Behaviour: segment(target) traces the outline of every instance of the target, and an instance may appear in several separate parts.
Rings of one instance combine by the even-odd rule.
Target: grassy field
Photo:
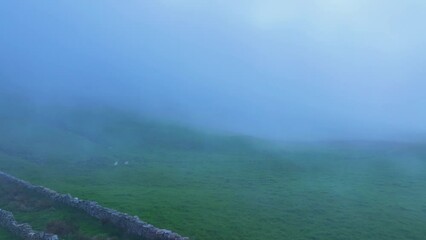
[[[11,234],[7,231],[3,229],[0,229],[0,239],[7,240],[18,240],[20,239],[16,237]]]
[[[12,212],[19,223],[28,223],[35,229],[59,235],[60,239],[71,240],[135,240],[136,238],[128,236],[115,227],[97,220],[79,211],[62,205],[57,204],[44,196],[34,193],[29,192],[20,186],[0,180],[0,204],[2,208]],[[1,239],[10,239],[5,236],[0,235]]]
[[[381,240],[426,239],[426,143],[341,143],[294,145],[275,147],[248,138],[210,135],[176,126],[144,120],[132,115],[108,110],[85,111],[71,112],[64,111],[39,118],[22,117],[22,113],[2,118],[0,142],[0,169],[36,184],[43,185],[63,193],[70,193],[80,198],[95,200],[106,206],[127,212],[159,227],[170,229],[195,240],[230,240],[297,239],[336,240],[368,239]],[[36,228],[44,229],[47,219],[57,219],[58,215],[40,214],[32,216],[17,213],[17,219],[31,222]],[[101,233],[102,229],[91,228],[94,234]],[[0,239],[10,239],[5,235],[1,230]]]

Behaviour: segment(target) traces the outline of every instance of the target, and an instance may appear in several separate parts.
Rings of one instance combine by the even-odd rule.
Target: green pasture
[[[65,111],[38,119],[14,121],[4,119],[0,131],[0,169],[28,181],[85,199],[95,200],[103,205],[134,215],[158,227],[173,230],[194,240],[267,240],[271,239],[312,240],[343,240],[367,239],[382,240],[426,239],[426,144],[416,143],[365,142],[314,144],[272,144],[249,138],[208,134],[178,126],[144,120],[133,115],[106,110],[71,113]],[[38,229],[43,229],[48,220],[73,215],[72,211],[59,208],[52,212],[47,211],[43,214],[17,213],[17,219],[30,222]],[[102,226],[85,227],[93,235],[102,233]],[[0,231],[0,239],[9,239],[4,231]],[[91,221],[83,218],[80,223],[83,227]]]

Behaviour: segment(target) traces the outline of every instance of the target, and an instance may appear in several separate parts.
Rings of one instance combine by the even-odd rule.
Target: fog
[[[283,140],[386,139],[407,139],[426,135],[426,83],[425,78],[426,34],[424,30],[426,2],[419,0],[396,1],[334,0],[290,1],[268,0],[205,1],[187,0],[131,1],[23,1],[2,1],[0,9],[0,74],[2,94],[24,96],[36,105],[88,104],[107,105],[138,112],[150,117],[205,129]]]

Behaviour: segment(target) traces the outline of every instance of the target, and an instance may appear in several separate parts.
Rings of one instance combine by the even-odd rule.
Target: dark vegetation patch
[[[37,194],[30,193],[26,191],[21,187],[16,185],[13,185],[2,180],[0,180],[0,202],[2,207],[13,209],[20,212],[30,212],[41,211],[46,209],[53,208],[54,204],[48,199],[44,197]]]
[[[106,234],[100,234],[95,236],[89,237],[80,232],[79,228],[74,222],[70,222],[70,220],[55,220],[48,222],[44,231],[56,234],[62,238],[60,239],[73,240],[110,240],[129,239],[129,236],[122,236],[119,238],[116,236],[109,236]]]
[[[66,236],[73,235],[77,233],[79,229],[78,228],[75,224],[67,221],[55,220],[48,222],[46,226],[46,232],[48,232],[56,234],[60,236]]]

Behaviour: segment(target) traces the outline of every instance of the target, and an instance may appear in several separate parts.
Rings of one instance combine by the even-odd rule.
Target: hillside
[[[134,114],[107,108],[27,108],[14,106],[9,112],[3,111],[0,128],[0,166],[1,170],[34,183],[85,199],[95,200],[106,206],[135,215],[159,227],[170,229],[193,239],[225,239],[230,240],[281,239],[285,237],[289,239],[370,239],[420,239],[425,236],[426,210],[425,202],[418,199],[426,199],[425,149],[423,144],[382,143],[359,145],[350,144],[306,145],[266,149],[267,143],[248,138],[209,134],[181,126],[146,119]],[[42,230],[54,219],[68,221],[76,218],[74,211],[62,210],[52,212],[47,209],[35,214],[18,208],[16,217]],[[88,219],[80,223],[82,231],[95,235],[104,233],[101,225]]]

